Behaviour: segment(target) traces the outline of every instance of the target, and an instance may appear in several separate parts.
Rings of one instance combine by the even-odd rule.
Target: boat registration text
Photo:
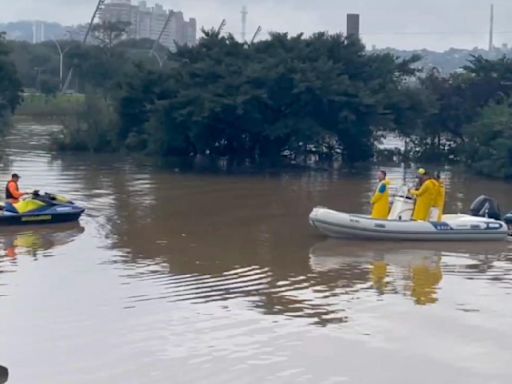
[[[45,221],[53,219],[51,215],[40,215],[38,216],[34,216],[22,217],[21,220],[25,222],[36,221]]]

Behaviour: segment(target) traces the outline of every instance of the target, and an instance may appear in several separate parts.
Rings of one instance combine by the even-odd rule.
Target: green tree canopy
[[[179,47],[177,52],[169,55],[170,67],[161,71],[146,70],[139,67],[124,85],[119,104],[122,140],[135,133],[148,136],[150,148],[164,154],[190,154],[209,153],[214,155],[253,158],[278,156],[283,150],[304,151],[309,144],[333,148],[339,146],[347,163],[369,160],[373,154],[375,128],[394,126],[393,115],[400,106],[389,108],[389,99],[399,93],[404,80],[417,73],[411,66],[418,59],[398,60],[390,54],[367,54],[360,40],[322,33],[308,37],[274,33],[268,39],[248,46],[238,42],[232,35],[220,36],[214,31],[205,31],[198,45],[191,47]]]
[[[512,98],[500,103],[492,103],[484,108],[481,114],[477,120],[466,127],[464,132],[467,139],[465,147],[466,159],[467,164],[476,171],[485,175],[509,179],[512,179]]]
[[[16,68],[9,57],[10,50],[6,44],[4,34],[0,32],[0,118],[4,117],[9,113],[15,112],[14,111],[21,101],[21,83],[18,78]]]

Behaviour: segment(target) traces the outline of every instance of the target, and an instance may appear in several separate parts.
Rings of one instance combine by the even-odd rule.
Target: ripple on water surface
[[[365,211],[375,184],[373,170],[355,175],[338,171],[245,175],[202,175],[172,172],[149,163],[113,155],[65,154],[59,156],[45,149],[50,128],[26,123],[6,137],[1,169],[4,180],[12,170],[22,174],[22,187],[63,193],[88,208],[79,225],[0,230],[0,311],[3,325],[0,335],[0,363],[9,367],[13,383],[169,383],[339,383],[413,383],[450,382],[508,384],[511,375],[512,259],[511,243],[437,244],[372,242],[324,240],[308,227],[306,218],[312,206],[323,205],[344,211]],[[508,185],[445,171],[450,211],[463,210],[477,194],[490,191],[505,206],[512,206]],[[404,170],[396,168],[388,169],[395,186],[401,183]]]

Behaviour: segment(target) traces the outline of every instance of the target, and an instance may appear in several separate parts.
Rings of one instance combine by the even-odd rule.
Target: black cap
[[[0,365],[0,383],[6,383],[9,377],[9,372],[7,368],[3,366]]]
[[[11,178],[20,178],[20,177],[17,173],[13,173],[11,176]]]

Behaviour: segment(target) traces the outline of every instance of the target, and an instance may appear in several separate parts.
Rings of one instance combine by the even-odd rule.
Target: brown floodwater
[[[338,170],[249,174],[216,174],[183,172],[120,156],[83,154],[55,155],[47,150],[48,132],[55,128],[21,121],[3,142],[0,175],[5,182],[12,170],[22,174],[21,186],[27,190],[35,188],[65,194],[88,209],[79,224],[18,229],[0,228],[0,364],[9,368],[10,383],[86,384],[195,383],[416,383],[509,384],[512,372],[512,242],[480,243],[413,243],[327,240],[309,227],[307,217],[313,206],[322,205],[344,211],[367,212],[376,169],[353,174]],[[503,209],[512,209],[512,185],[478,178],[446,169],[443,174],[447,181],[450,212],[465,211],[475,197],[485,192],[498,199]],[[403,169],[389,166],[389,175],[396,186],[401,182]]]

